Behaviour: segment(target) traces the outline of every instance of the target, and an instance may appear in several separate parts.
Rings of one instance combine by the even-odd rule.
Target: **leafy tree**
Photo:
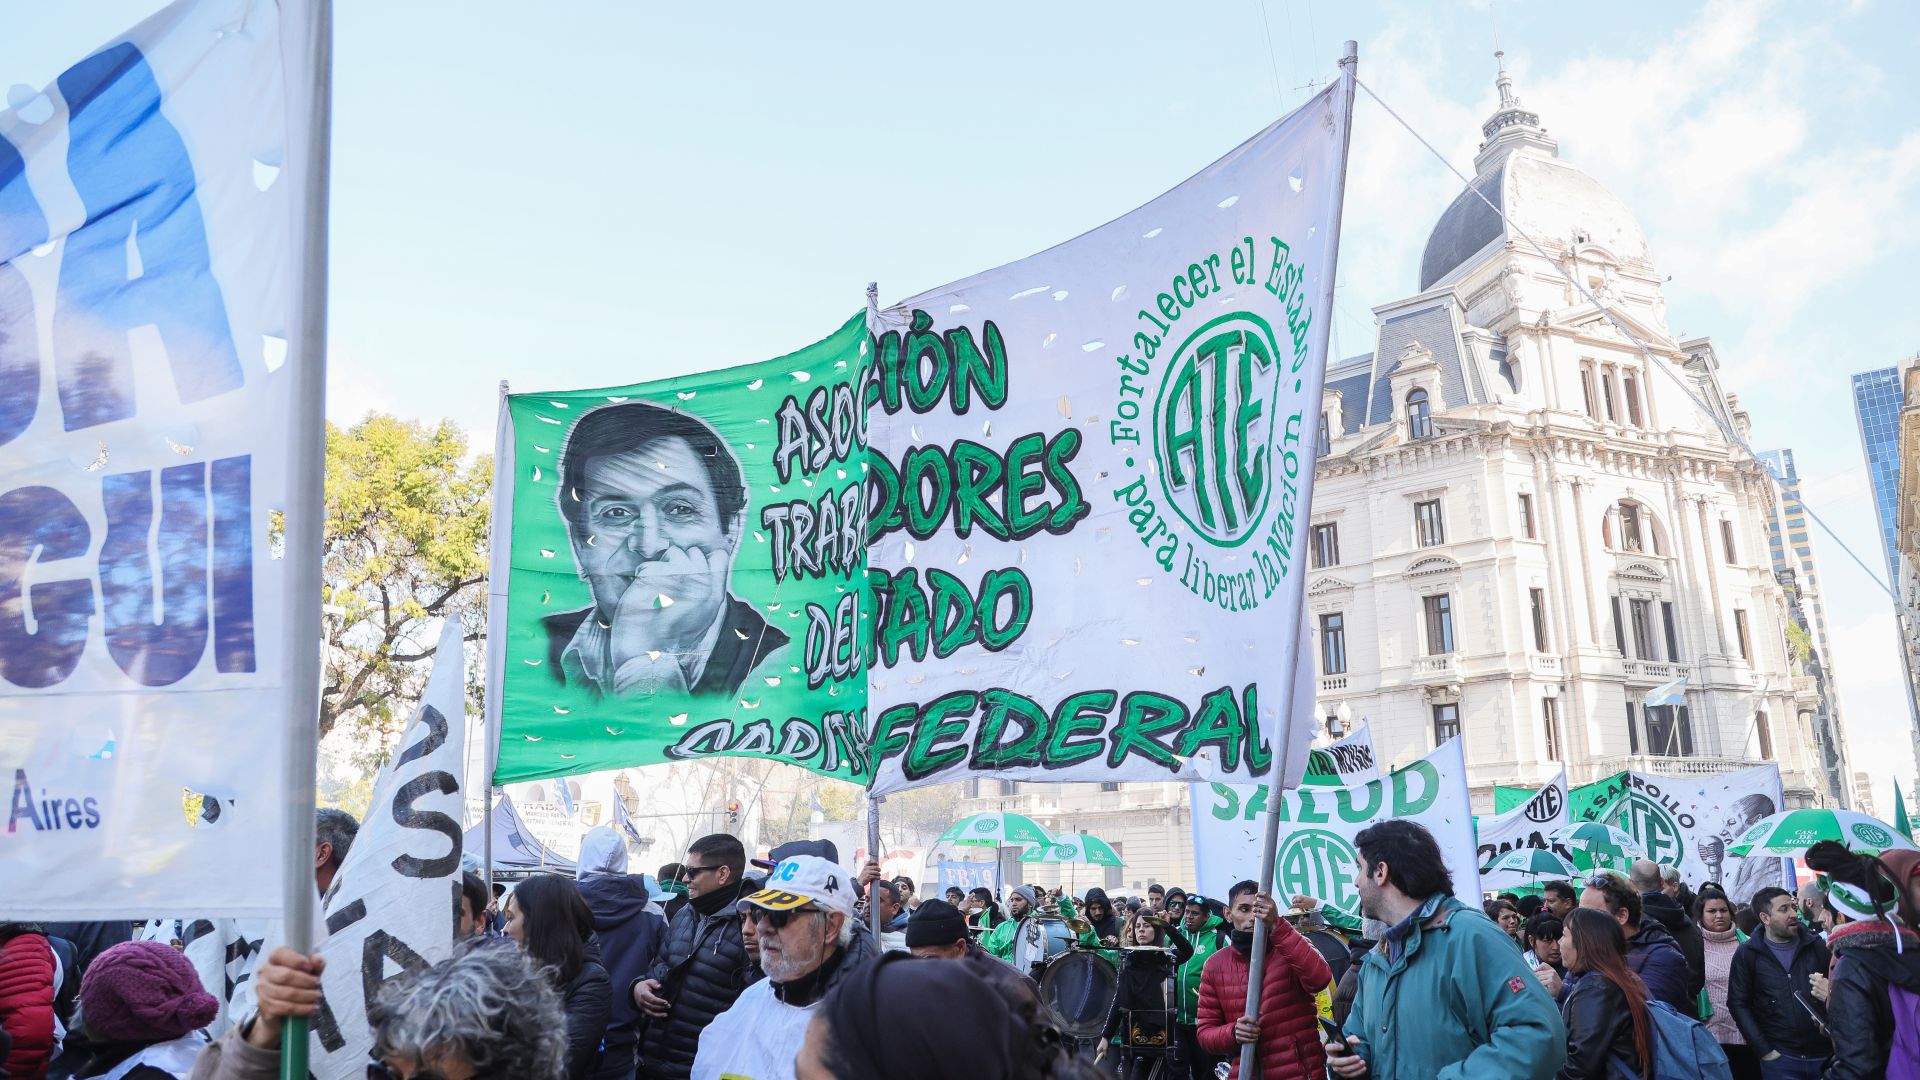
[[[421,693],[443,619],[459,619],[469,643],[483,638],[492,461],[485,454],[468,463],[466,434],[445,420],[434,427],[373,412],[347,429],[327,424],[325,547],[323,559],[323,628],[325,654],[320,723],[322,737],[344,720],[377,738],[382,747],[397,733],[396,710],[404,711]],[[471,650],[467,681],[470,696],[478,693],[479,650]]]

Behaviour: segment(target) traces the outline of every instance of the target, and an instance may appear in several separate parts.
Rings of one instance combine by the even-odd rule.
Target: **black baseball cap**
[[[836,845],[832,841],[823,839],[815,840],[810,839],[783,843],[772,848],[767,860],[755,859],[751,861],[754,865],[770,871],[787,858],[803,855],[817,856],[835,864],[839,863]]]

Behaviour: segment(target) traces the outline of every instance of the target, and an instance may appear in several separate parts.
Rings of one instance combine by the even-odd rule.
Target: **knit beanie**
[[[184,955],[166,942],[131,941],[114,945],[95,958],[83,976],[78,998],[87,1030],[99,1040],[110,1042],[155,1043],[179,1038],[212,1022],[218,1011],[218,1001],[204,990],[194,968]]]
[[[957,908],[943,900],[928,899],[909,917],[905,933],[905,944],[910,948],[923,945],[947,945],[964,940],[968,936],[965,918]]]

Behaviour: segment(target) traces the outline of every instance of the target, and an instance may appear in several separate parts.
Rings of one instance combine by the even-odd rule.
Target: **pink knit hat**
[[[94,959],[84,974],[78,995],[85,1026],[97,1039],[113,1042],[154,1043],[178,1038],[210,1023],[218,1012],[218,1001],[205,991],[194,968],[180,951],[163,942],[132,941],[114,945]]]

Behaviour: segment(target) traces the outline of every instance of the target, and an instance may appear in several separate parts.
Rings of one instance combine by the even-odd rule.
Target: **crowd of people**
[[[369,1077],[696,1080],[898,1076],[944,1078],[1236,1077],[1249,1045],[1259,1078],[1786,1078],[1920,1078],[1920,852],[1864,856],[1825,842],[1805,854],[1818,879],[1798,894],[1770,886],[1744,898],[1650,862],[1482,901],[1459,897],[1434,838],[1415,822],[1377,823],[1356,837],[1359,920],[1300,896],[1283,905],[1251,880],[1212,890],[1151,887],[1144,896],[955,888],[922,900],[912,879],[844,869],[830,841],[794,841],[754,860],[733,835],[705,835],[655,877],[629,873],[626,844],[606,827],[585,836],[576,878],[541,873],[493,889],[469,871],[455,900],[452,958],[387,982],[370,1011]],[[0,926],[0,1079],[270,1080],[287,1020],[320,1012],[322,958],[275,948],[253,973],[254,1011],[213,1039],[208,1029],[221,1006],[174,941],[144,940],[129,923]],[[327,810],[319,825],[315,884],[325,890],[353,841],[353,819]],[[1049,971],[1065,956],[1112,974],[1062,995]],[[1254,966],[1261,984],[1257,1011],[1245,1008]]]

